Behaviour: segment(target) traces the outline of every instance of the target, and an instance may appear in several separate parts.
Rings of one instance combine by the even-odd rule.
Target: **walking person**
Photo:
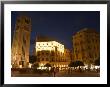
[[[55,78],[56,72],[56,68],[54,66],[53,70],[53,74]]]
[[[70,68],[68,68],[68,74],[70,74]]]

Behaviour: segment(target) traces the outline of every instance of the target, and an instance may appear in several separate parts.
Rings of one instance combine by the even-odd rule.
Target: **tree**
[[[34,63],[36,62],[37,57],[33,55],[30,55],[29,58],[29,62],[33,64]]]
[[[81,61],[73,61],[75,62],[70,62],[69,67],[75,67],[80,66],[78,67],[83,66],[84,66],[83,62]]]
[[[71,63],[67,66],[72,67],[75,67],[73,68],[77,67],[77,66],[76,62],[69,62]],[[71,67],[70,69],[71,72]]]
[[[84,66],[84,63],[81,61],[75,61],[75,65],[78,66],[79,66],[79,70],[80,68],[80,66]]]
[[[72,62],[70,62],[68,66],[71,67],[72,67]]]
[[[76,63],[74,62],[69,62],[71,63],[67,66],[72,67],[77,67]]]
[[[47,63],[43,66],[47,67],[51,67],[51,64]]]
[[[82,71],[80,67],[80,66],[84,66],[84,63],[81,61],[75,61],[76,66],[79,66],[80,73]]]
[[[51,68],[51,64],[47,63],[43,66],[46,67],[48,68],[48,71],[50,66]]]
[[[100,66],[100,58],[99,58],[95,60],[94,65]]]
[[[32,66],[33,69],[37,69],[39,66],[39,64],[38,63],[34,63]]]

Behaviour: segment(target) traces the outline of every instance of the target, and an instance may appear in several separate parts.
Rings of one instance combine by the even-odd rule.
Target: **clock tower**
[[[30,41],[31,26],[31,19],[29,17],[25,16],[19,16],[16,21],[14,35],[13,36],[13,40],[11,50],[11,62],[12,68],[24,68],[28,67],[29,61],[29,55]]]

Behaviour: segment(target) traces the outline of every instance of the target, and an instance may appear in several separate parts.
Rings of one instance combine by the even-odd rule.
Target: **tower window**
[[[23,42],[26,46],[26,42],[24,34],[23,35]]]
[[[29,20],[27,19],[25,19],[25,21],[28,25],[29,24]]]

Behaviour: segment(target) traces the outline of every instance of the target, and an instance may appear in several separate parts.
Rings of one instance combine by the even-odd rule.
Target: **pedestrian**
[[[68,70],[68,74],[70,74],[70,67]]]
[[[53,71],[54,73],[53,66],[50,71],[53,77]]]
[[[56,68],[54,66],[53,70],[53,74],[55,78],[56,72]]]

